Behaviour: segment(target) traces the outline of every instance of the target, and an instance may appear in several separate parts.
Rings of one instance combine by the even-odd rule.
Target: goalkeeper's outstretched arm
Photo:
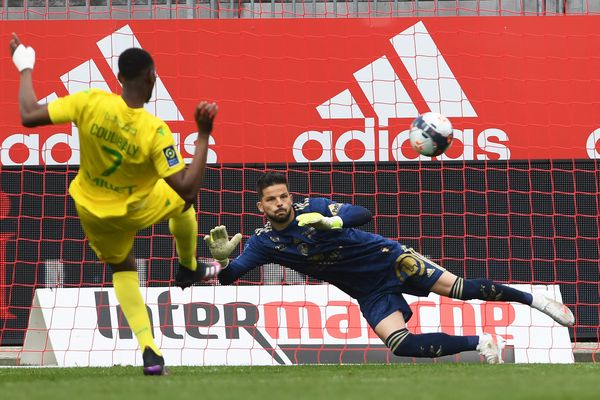
[[[337,214],[341,219],[343,223],[343,227],[349,228],[361,226],[371,221],[372,219],[372,213],[367,209],[361,206],[348,204],[343,204],[340,208]]]
[[[311,201],[311,211],[299,214],[296,218],[299,226],[310,226],[320,230],[333,230],[345,228],[351,228],[361,226],[371,221],[372,215],[370,211],[364,207],[350,204],[331,203],[328,199],[322,198],[313,198]]]
[[[264,264],[267,264],[272,261],[261,251],[260,244],[255,243],[255,237],[251,237],[249,240],[240,256],[229,262],[227,267],[220,272],[218,278],[221,285],[228,285],[234,282],[249,271]]]
[[[234,260],[230,262],[229,257],[238,246],[242,237],[239,233],[233,236],[230,240],[225,226],[218,226],[210,230],[209,235],[206,235],[204,239],[212,255],[224,268],[219,274],[218,278],[222,285],[227,285],[232,283],[247,272],[254,268],[260,266],[269,262],[269,259],[262,250],[257,238],[253,235],[247,242],[242,254]]]

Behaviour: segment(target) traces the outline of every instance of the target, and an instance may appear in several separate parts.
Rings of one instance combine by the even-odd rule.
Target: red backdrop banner
[[[154,97],[148,107],[171,126],[183,155],[190,158],[196,131],[192,118],[196,102],[205,99],[217,101],[220,109],[208,161],[221,163],[395,161],[417,160],[417,155],[407,144],[407,127],[416,114],[432,110],[448,115],[455,128],[455,142],[443,159],[466,160],[600,158],[600,57],[600,16],[550,18],[532,17],[353,19],[87,21],[4,21],[0,27],[6,46],[0,57],[0,144],[1,165],[79,164],[76,128],[67,125],[30,129],[21,127],[17,103],[18,75],[6,50],[11,31],[19,33],[23,42],[36,48],[35,85],[38,98],[50,99],[92,86],[121,91],[115,75],[117,55],[125,48],[139,45],[153,53],[160,80]]]

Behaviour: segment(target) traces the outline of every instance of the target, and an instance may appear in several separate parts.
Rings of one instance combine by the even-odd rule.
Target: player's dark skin
[[[198,104],[194,113],[194,119],[198,128],[198,135],[195,152],[189,167],[166,178],[165,181],[187,202],[182,212],[186,210],[195,202],[203,180],[206,162],[209,137],[213,127],[213,122],[218,112],[218,105],[204,101]],[[27,127],[43,126],[52,124],[46,104],[38,104],[38,100],[33,87],[32,69],[24,69],[21,73],[19,92],[19,102],[22,124]],[[136,78],[126,79],[119,73],[118,78],[122,86],[122,92],[121,97],[130,108],[141,108],[151,99],[156,79],[156,73],[153,65],[143,71]],[[122,263],[111,264],[112,272],[133,271],[138,271],[134,256],[132,251]],[[22,43],[17,35],[13,33],[9,45],[11,57],[17,48]]]

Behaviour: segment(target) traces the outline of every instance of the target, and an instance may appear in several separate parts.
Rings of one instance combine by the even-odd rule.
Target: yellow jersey
[[[93,214],[100,217],[124,216],[130,211],[143,207],[147,197],[158,180],[169,176],[185,168],[183,160],[175,145],[171,130],[163,121],[147,112],[144,108],[129,108],[121,96],[96,89],[91,89],[54,100],[48,104],[48,110],[51,121],[55,124],[67,122],[72,122],[78,127],[80,146],[80,169],[69,188],[69,193],[77,204],[84,207]]]

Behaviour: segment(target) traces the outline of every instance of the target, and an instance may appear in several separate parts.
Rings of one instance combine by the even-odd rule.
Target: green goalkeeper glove
[[[229,256],[239,244],[242,238],[242,234],[238,233],[233,236],[231,240],[229,240],[227,230],[225,226],[221,225],[211,229],[210,234],[205,236],[204,239],[212,256],[221,264],[223,268],[227,267],[229,263]]]
[[[343,226],[343,220],[338,216],[331,217],[327,217],[315,212],[310,213],[302,214],[296,218],[299,226],[310,226],[315,228],[318,230],[322,230],[341,229]]]

